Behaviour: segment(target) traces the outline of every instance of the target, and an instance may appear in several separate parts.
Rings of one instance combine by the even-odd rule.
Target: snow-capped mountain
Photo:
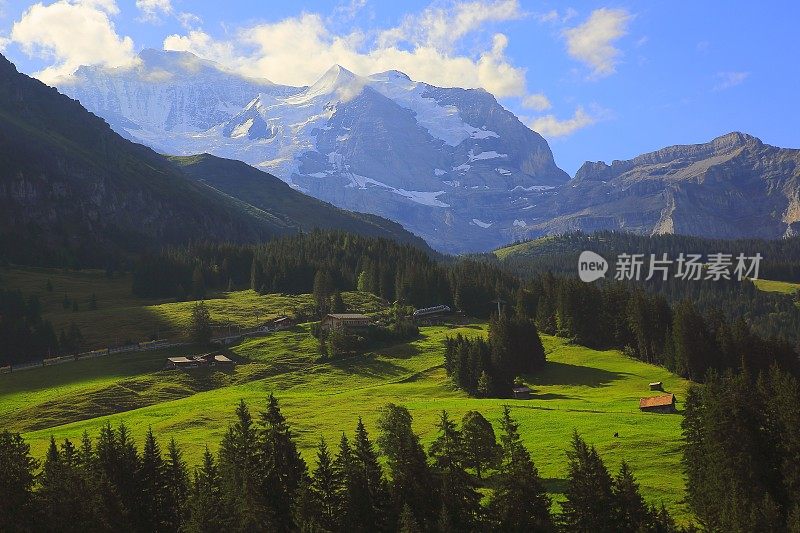
[[[310,87],[286,87],[261,79],[247,79],[188,53],[144,50],[136,67],[124,69],[82,67],[58,88],[104,118],[121,134],[165,153],[183,155],[205,152],[243,161],[275,175],[300,190],[344,208],[377,214],[396,220],[439,249],[452,252],[490,249],[525,233],[525,213],[544,192],[567,181],[569,177],[555,165],[547,141],[524,125],[484,90],[436,87],[412,80],[402,72],[392,71],[362,77],[335,65]]]

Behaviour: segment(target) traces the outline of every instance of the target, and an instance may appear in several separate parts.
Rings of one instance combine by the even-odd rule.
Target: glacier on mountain
[[[491,94],[479,89],[441,88],[414,80],[395,70],[362,77],[336,64],[310,86],[292,87],[274,84],[267,79],[246,78],[189,53],[145,50],[133,68],[82,67],[58,88],[107,121],[120,134],[166,154],[185,155],[205,152],[245,162],[275,175],[300,190],[344,208],[377,214],[397,221],[441,250],[452,252],[485,250],[520,236],[519,207],[523,195],[542,194],[569,179],[555,164],[547,142],[501,106]],[[484,225],[477,223],[488,218],[494,222]]]

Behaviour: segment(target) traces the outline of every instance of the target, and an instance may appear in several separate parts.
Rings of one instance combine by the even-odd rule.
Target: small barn
[[[226,356],[219,354],[210,353],[206,354],[186,357],[171,357],[167,359],[165,369],[172,370],[178,369],[183,370],[204,367],[225,367],[232,366],[236,363]]]
[[[522,387],[516,387],[512,389],[514,399],[522,399],[524,400],[531,399],[532,391],[530,388],[524,386]]]
[[[660,381],[656,382],[651,382],[649,385],[649,389],[652,391],[663,391],[663,383]]]
[[[676,401],[675,395],[670,393],[662,395],[650,397],[645,397],[640,399],[639,404],[640,411],[645,412],[668,413],[676,413],[676,407],[675,405]]]
[[[363,314],[351,313],[336,313],[326,315],[322,321],[322,328],[326,330],[337,329],[354,329],[363,328],[369,326],[372,322],[371,318]]]
[[[231,366],[235,364],[233,360],[224,355],[215,355],[212,361],[208,361],[212,366],[216,365],[217,366]]]
[[[286,316],[282,316],[277,318],[273,321],[271,326],[274,331],[278,331],[285,330],[292,328],[295,324],[293,320]]]
[[[197,368],[200,364],[194,358],[184,357],[172,357],[168,358],[165,367],[167,369],[180,369]]]

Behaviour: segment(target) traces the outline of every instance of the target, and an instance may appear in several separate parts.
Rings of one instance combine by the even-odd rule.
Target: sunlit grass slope
[[[657,504],[663,501],[680,520],[688,517],[682,503],[684,481],[681,472],[681,416],[639,413],[638,398],[649,395],[648,382],[663,381],[666,390],[677,393],[680,410],[689,383],[665,370],[627,358],[617,351],[598,351],[571,345],[555,337],[543,337],[549,360],[543,373],[528,379],[535,396],[530,400],[474,399],[454,387],[443,370],[443,338],[459,332],[468,335],[485,335],[484,324],[457,328],[441,327],[424,328],[420,339],[335,363],[316,363],[316,342],[304,328],[246,342],[232,349],[232,354],[246,362],[229,373],[206,373],[156,372],[156,355],[138,354],[123,364],[77,371],[71,380],[50,369],[35,370],[27,377],[0,376],[0,416],[26,435],[36,455],[43,455],[49,437],[78,439],[84,430],[96,435],[100,424],[126,422],[140,439],[149,426],[165,437],[174,436],[184,447],[189,463],[197,463],[206,444],[215,449],[233,417],[233,409],[241,398],[250,403],[252,411],[259,411],[270,391],[277,395],[306,458],[311,460],[319,434],[335,441],[343,430],[351,433],[360,415],[372,432],[381,407],[390,401],[407,406],[414,416],[414,425],[427,445],[434,436],[434,423],[443,408],[459,419],[469,409],[481,410],[491,421],[498,421],[503,404],[508,404],[521,424],[523,437],[553,496],[558,500],[565,487],[566,465],[565,449],[574,428],[596,446],[613,471],[624,458],[633,466],[647,500]],[[127,396],[148,405],[138,407],[128,400],[112,405],[119,386],[137,393]],[[125,411],[94,418],[99,401],[91,398],[104,398],[109,409]],[[9,413],[24,404],[24,418]],[[51,392],[49,387],[57,382],[62,392]],[[42,428],[41,420],[54,427]]]

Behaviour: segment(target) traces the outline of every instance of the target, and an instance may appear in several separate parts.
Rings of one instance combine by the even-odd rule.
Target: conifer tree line
[[[389,404],[383,408],[377,424],[378,436],[373,441],[360,418],[352,435],[342,434],[338,443],[330,445],[320,437],[314,462],[307,465],[298,452],[293,433],[271,394],[264,411],[254,417],[243,401],[237,406],[235,420],[229,427],[216,454],[206,449],[201,463],[190,471],[174,439],[164,451],[152,431],[148,431],[140,452],[125,425],[102,427],[96,440],[85,434],[79,444],[66,440],[60,445],[52,439],[42,464],[30,456],[29,447],[18,434],[0,432],[0,531],[216,532],[220,531],[409,532],[471,532],[476,531],[556,532],[669,532],[680,531],[666,510],[645,503],[631,469],[624,462],[617,476],[612,477],[595,449],[574,432],[568,455],[569,463],[563,512],[555,514],[539,473],[520,437],[519,426],[506,406],[502,412],[498,438],[491,423],[476,411],[467,412],[459,425],[443,410],[436,425],[436,436],[426,451],[412,427],[412,416],[404,407]],[[490,490],[485,505],[479,488]]]
[[[488,317],[497,294],[509,294],[517,284],[513,276],[503,273],[495,266],[472,260],[443,261],[418,248],[379,238],[366,237],[337,232],[315,232],[280,238],[258,246],[217,245],[211,244],[168,250],[159,255],[143,257],[134,268],[132,290],[135,296],[201,299],[210,290],[239,290],[248,288],[263,293],[283,293],[292,294],[313,293],[322,278],[330,296],[337,292],[358,290],[372,293],[390,302],[399,301],[419,307],[442,305],[454,306],[472,316]]]
[[[652,294],[662,295],[673,305],[689,299],[704,315],[723,308],[730,320],[745,319],[753,330],[761,336],[781,338],[800,346],[800,310],[790,295],[761,291],[751,281],[725,280],[713,281],[709,280],[689,281],[671,277],[664,281],[657,275],[647,282],[647,263],[651,254],[661,257],[664,252],[673,261],[681,254],[695,253],[705,256],[712,253],[726,253],[735,257],[741,253],[752,256],[758,253],[762,255],[759,272],[760,279],[800,282],[800,238],[773,240],[719,240],[677,235],[645,236],[628,233],[607,231],[589,234],[579,233],[568,234],[536,241],[524,254],[513,254],[501,260],[492,254],[483,254],[475,258],[500,268],[526,281],[550,275],[577,279],[577,262],[580,251],[591,250],[598,253],[609,261],[608,280],[614,276],[616,256],[621,253],[644,254],[645,262],[640,280],[625,282],[632,289],[641,288]]]
[[[482,337],[468,338],[460,334],[455,337],[448,337],[445,341],[445,369],[458,386],[475,396],[486,397],[509,397],[515,378],[523,374],[531,374],[542,368],[545,363],[545,351],[533,320],[521,314],[500,313],[492,316],[489,325],[488,341],[484,341]]]
[[[687,480],[687,502],[702,526],[709,531],[800,532],[800,386],[796,377],[774,367],[768,371],[753,374],[749,372],[711,372],[703,385],[691,388],[686,400],[683,433],[686,442],[683,459]]]
[[[629,287],[621,283],[589,284],[573,279],[544,274],[525,284],[516,293],[514,310],[518,315],[535,317],[539,331],[572,339],[579,344],[596,348],[619,348],[632,357],[663,366],[684,377],[701,382],[709,370],[746,370],[754,374],[776,365],[795,374],[800,374],[800,360],[793,344],[779,338],[766,338],[756,334],[744,318],[732,320],[719,308],[703,314],[691,300],[683,300],[671,305],[664,296]]]

